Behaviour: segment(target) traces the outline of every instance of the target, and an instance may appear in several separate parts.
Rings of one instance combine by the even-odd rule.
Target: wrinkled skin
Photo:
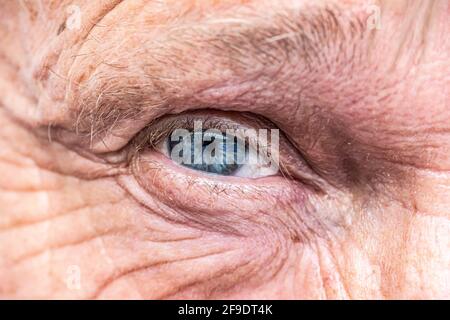
[[[417,299],[450,298],[450,4],[446,1],[381,1],[380,29],[366,25],[373,18],[368,1],[221,1],[193,3],[187,1],[3,1],[0,22],[0,298],[150,298]],[[124,157],[133,138],[154,119],[169,113],[197,110],[206,115],[216,109],[218,118],[231,116],[244,123],[243,113],[264,116],[284,131],[292,148],[286,151],[293,163],[289,177],[273,176],[260,179],[211,176],[179,166],[153,148],[142,151],[139,157]],[[279,17],[285,15],[300,23],[300,39],[291,36]],[[311,19],[327,6],[339,22],[334,25],[330,16],[322,15],[327,22],[311,27]],[[81,21],[77,24],[73,3],[80,9]],[[90,116],[95,108],[105,118]],[[354,15],[360,23],[349,23]]]

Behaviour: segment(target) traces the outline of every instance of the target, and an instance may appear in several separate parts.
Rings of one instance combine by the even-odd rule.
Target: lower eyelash
[[[193,111],[187,114],[170,115],[160,119],[155,120],[142,130],[133,140],[132,144],[136,150],[147,147],[154,147],[158,145],[176,129],[181,129],[194,130],[196,120],[197,121],[201,121],[204,129],[215,129],[224,132],[228,129],[252,129],[252,127],[244,125],[229,117],[230,112],[222,112],[214,110],[197,112]],[[244,117],[240,115],[241,118],[245,118],[245,121],[250,121],[254,122],[255,128],[263,128],[263,123],[261,120],[253,119],[248,115]],[[266,123],[267,127],[275,127],[274,125],[270,125]]]

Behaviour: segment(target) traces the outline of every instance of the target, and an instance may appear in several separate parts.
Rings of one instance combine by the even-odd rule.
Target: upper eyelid
[[[205,129],[217,129],[224,132],[227,129],[258,129],[257,125],[262,126],[262,122],[253,120],[254,127],[243,121],[233,120],[227,117],[225,113],[220,116],[207,114],[207,111],[203,111],[199,114],[188,114],[174,115],[154,121],[140,132],[133,140],[132,144],[135,150],[138,150],[143,147],[148,146],[156,146],[164,138],[169,136],[172,131],[179,128],[190,129],[194,129],[194,122],[198,120],[202,121],[202,124]],[[274,124],[272,127],[278,129]],[[246,120],[250,121],[249,116]],[[268,126],[270,124],[266,122]]]

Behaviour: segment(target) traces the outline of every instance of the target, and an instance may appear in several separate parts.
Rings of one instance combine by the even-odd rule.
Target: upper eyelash
[[[179,115],[156,121],[154,121],[140,132],[135,138],[132,143],[134,152],[139,152],[142,148],[151,147],[155,147],[166,138],[170,135],[170,133],[176,129],[182,128],[190,130],[194,129],[194,122],[197,120],[201,120],[204,129],[216,129],[224,132],[228,129],[254,129],[224,118],[220,118],[213,116]]]

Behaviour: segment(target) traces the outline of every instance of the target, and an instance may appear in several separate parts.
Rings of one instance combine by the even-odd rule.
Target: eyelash
[[[183,114],[179,115],[173,115],[166,118],[153,121],[153,122],[141,131],[135,139],[133,143],[135,148],[147,147],[149,146],[154,147],[160,143],[164,138],[168,137],[173,130],[182,128],[190,130],[194,130],[194,122],[197,120],[203,121],[203,127],[206,129],[215,129],[223,131],[227,129],[235,129],[242,128],[236,124],[237,123],[214,117],[200,117],[193,114]]]

